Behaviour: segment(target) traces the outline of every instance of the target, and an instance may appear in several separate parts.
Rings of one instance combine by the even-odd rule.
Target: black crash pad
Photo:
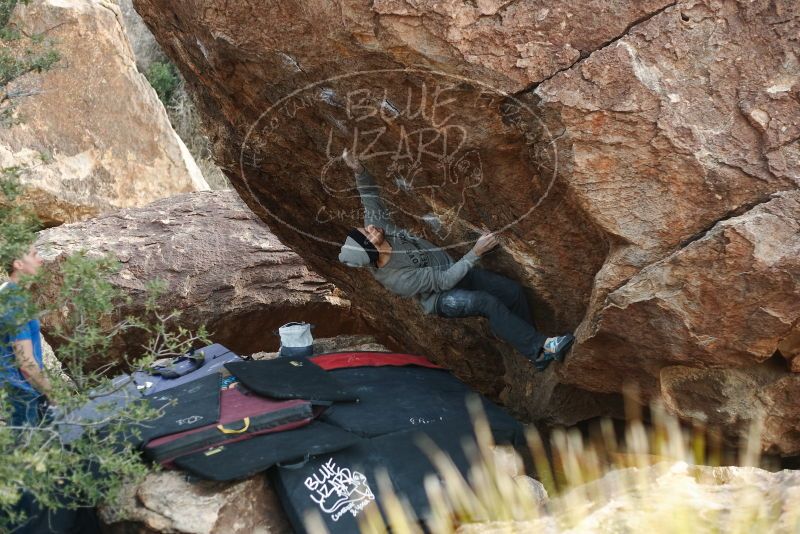
[[[358,531],[358,519],[367,506],[381,505],[382,497],[378,488],[376,473],[382,469],[386,471],[395,491],[409,502],[418,518],[425,518],[430,511],[423,481],[429,475],[437,475],[437,471],[417,442],[422,434],[431,439],[439,449],[447,454],[460,472],[466,476],[470,464],[464,449],[464,441],[476,447],[473,433],[469,425],[448,423],[431,425],[361,441],[352,447],[333,453],[320,455],[299,468],[276,467],[272,472],[273,483],[296,533],[306,532],[303,520],[307,512],[318,512],[331,534],[350,534]]]
[[[218,420],[220,413],[220,375],[218,371],[212,374],[182,385],[162,391],[148,397],[147,400],[152,408],[157,410],[164,415],[155,419],[139,423],[141,435],[141,443],[146,443],[153,439],[175,433],[196,428],[207,425]]]
[[[245,478],[280,463],[303,462],[315,456],[349,447],[361,441],[359,437],[332,425],[320,422],[313,422],[307,426],[297,429],[255,437],[249,440],[225,445],[206,451],[177,458],[174,463],[179,467],[205,479],[224,481]]]
[[[327,371],[345,387],[360,397],[359,402],[351,404],[337,403],[328,408],[320,418],[324,421],[339,426],[349,431],[365,437],[373,437],[435,423],[463,423],[472,421],[467,406],[467,398],[478,397],[477,393],[447,371],[416,366],[399,367],[395,366],[342,368]],[[523,444],[523,433],[521,424],[504,410],[481,397],[481,403],[497,441],[501,443]]]

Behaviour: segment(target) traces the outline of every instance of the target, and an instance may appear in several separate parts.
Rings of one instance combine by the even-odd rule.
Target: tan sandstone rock
[[[642,269],[624,285],[608,295],[604,308],[598,312],[594,338],[576,350],[563,372],[597,390],[620,388],[626,380],[645,384],[657,384],[659,369],[666,364],[721,368],[744,367],[767,360],[791,330],[800,312],[800,190],[780,194],[739,216],[718,223],[703,236],[663,259]],[[606,355],[603,359],[587,356],[592,349]]]
[[[263,473],[242,481],[222,483],[188,479],[185,473],[174,471],[164,471],[148,475],[144,481],[136,487],[125,487],[119,502],[102,507],[99,511],[107,532],[123,534],[149,534],[153,533],[176,534],[214,534],[222,532],[244,532],[256,534],[288,534],[292,532],[277,497]]]
[[[124,29],[133,52],[138,70],[144,73],[155,61],[166,61],[167,59],[154,37],[135,10],[131,0],[114,0],[119,8]]]
[[[92,256],[111,253],[120,260],[122,268],[111,281],[133,300],[119,310],[120,316],[142,315],[146,285],[158,277],[166,283],[166,290],[158,301],[163,311],[180,310],[180,325],[194,329],[205,323],[215,340],[242,355],[279,346],[279,340],[274,331],[288,321],[306,321],[315,324],[314,335],[321,337],[356,332],[358,323],[351,312],[349,302],[341,297],[335,287],[308,269],[297,255],[280,243],[264,224],[252,214],[232,190],[190,193],[157,201],[141,208],[130,208],[82,222],[64,225],[40,232],[37,247],[47,263],[58,262],[67,254],[85,250]],[[140,340],[134,337],[117,346],[108,359],[118,358],[122,350],[135,351]],[[46,320],[42,327],[47,336]]]
[[[457,529],[457,534],[525,534],[533,532],[607,533],[624,532],[669,532],[686,531],[700,533],[740,530],[750,532],[794,532],[800,525],[800,517],[795,502],[800,494],[800,473],[788,470],[773,472],[751,467],[718,467],[692,466],[680,462],[658,464],[644,468],[631,468],[611,471],[602,478],[571,490],[551,500],[547,512],[537,519],[526,521],[502,521],[466,524]]]
[[[9,25],[26,35],[41,35],[60,56],[59,61],[48,70],[28,73],[11,81],[3,90],[12,108],[13,125],[0,129],[0,165],[4,167],[19,166],[25,168],[20,180],[27,188],[27,198],[47,226],[81,220],[122,207],[140,206],[157,199],[184,192],[208,189],[202,174],[183,143],[171,127],[162,103],[144,76],[137,71],[133,55],[122,27],[119,7],[114,2],[85,0],[34,0],[26,4],[18,3]]]
[[[786,455],[793,455],[800,445],[800,397],[796,394],[800,387],[800,376],[786,371],[782,364],[771,362],[746,368],[728,369],[700,369],[681,366],[664,367],[660,374],[662,395],[667,407],[680,417],[724,430],[733,438],[746,439],[752,427],[760,430],[762,449],[770,453]]]
[[[133,0],[146,24],[181,70],[214,137],[217,158],[242,198],[308,264],[347,293],[388,347],[426,354],[481,390],[504,399],[516,414],[532,419],[575,421],[607,410],[607,398],[584,396],[585,389],[618,395],[625,381],[638,382],[646,398],[660,395],[659,369],[669,366],[744,368],[771,356],[796,327],[798,318],[795,196],[800,182],[797,36],[800,16],[793,1],[589,2],[421,2],[289,1],[254,9],[249,2],[208,2],[204,10],[165,0]],[[503,230],[504,247],[480,262],[527,285],[537,325],[549,335],[576,330],[578,341],[565,365],[540,375],[510,347],[492,338],[485,321],[424,318],[415,304],[389,295],[366,273],[336,263],[339,242],[361,217],[351,175],[337,158],[343,147],[354,148],[376,178],[398,223],[446,246],[456,258],[467,250],[482,226]]]

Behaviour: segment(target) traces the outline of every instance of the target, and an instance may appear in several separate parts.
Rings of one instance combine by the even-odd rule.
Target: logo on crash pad
[[[337,521],[344,515],[349,513],[355,518],[375,497],[369,486],[365,475],[357,471],[346,468],[339,467],[333,459],[329,458],[314,474],[306,478],[304,482],[305,487],[311,491],[309,498],[320,507],[321,511],[327,514],[333,521]]]

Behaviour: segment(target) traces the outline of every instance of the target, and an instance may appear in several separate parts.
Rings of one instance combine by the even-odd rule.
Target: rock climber
[[[397,295],[416,298],[425,313],[450,318],[481,316],[488,318],[493,333],[513,346],[531,361],[538,370],[544,370],[552,360],[562,360],[574,340],[571,334],[547,337],[534,328],[523,288],[519,284],[501,275],[475,267],[480,257],[495,248],[500,242],[495,232],[484,232],[469,252],[456,262],[445,251],[426,240],[395,226],[380,196],[379,188],[373,178],[360,161],[346,149],[341,158],[355,173],[356,183],[365,213],[364,227],[350,229],[339,255],[339,261],[351,267],[366,267],[383,286]]]

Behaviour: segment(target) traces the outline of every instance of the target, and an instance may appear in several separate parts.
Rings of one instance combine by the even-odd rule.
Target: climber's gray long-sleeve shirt
[[[396,226],[393,222],[380,196],[379,188],[370,174],[366,170],[356,175],[357,186],[365,212],[364,225],[372,224],[385,230],[385,238],[392,247],[391,259],[381,268],[369,267],[374,276],[384,287],[403,297],[416,297],[425,312],[429,314],[434,312],[439,293],[453,288],[477,262],[479,257],[471,250],[458,261],[454,261],[445,251],[426,240]]]

